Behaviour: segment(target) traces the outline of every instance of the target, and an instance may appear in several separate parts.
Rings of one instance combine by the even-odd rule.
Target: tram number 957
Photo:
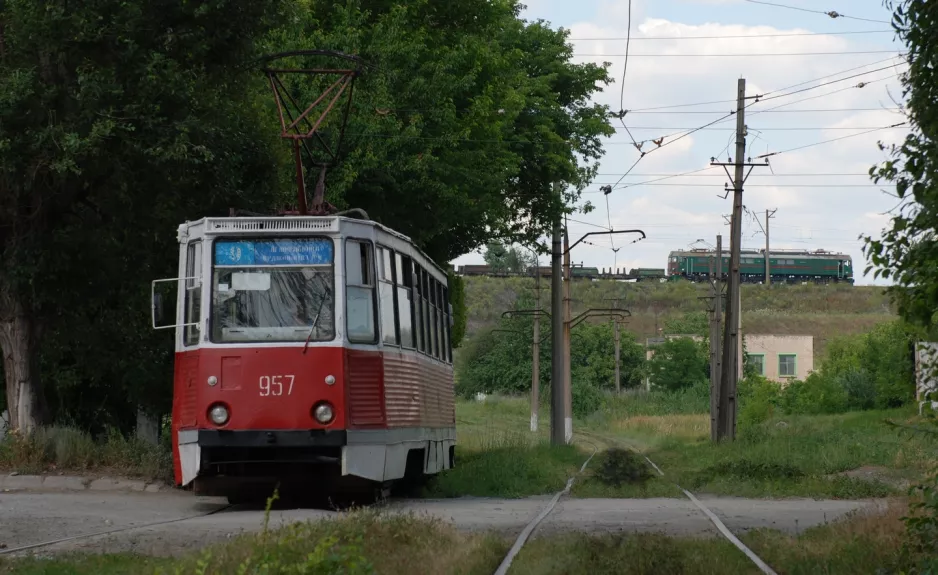
[[[259,388],[261,397],[274,396],[279,396],[284,395],[284,390],[286,390],[286,395],[291,395],[295,378],[295,375],[282,375],[266,376],[259,377]]]

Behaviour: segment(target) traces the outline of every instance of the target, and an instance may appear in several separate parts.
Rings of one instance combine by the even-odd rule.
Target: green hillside
[[[833,336],[867,332],[875,325],[896,319],[895,310],[881,287],[857,286],[776,285],[769,288],[762,285],[743,285],[741,298],[743,332],[748,333],[787,335],[813,335],[815,339],[815,354],[823,354],[827,341]],[[669,283],[628,283],[605,280],[578,280],[572,284],[573,315],[586,309],[611,307],[610,298],[618,297],[633,316],[625,327],[642,341],[647,337],[653,337],[657,327],[663,329],[666,321],[691,312],[705,311],[705,301],[697,298],[709,295],[708,285],[685,282]],[[533,278],[500,278],[466,277],[466,303],[468,310],[467,337],[495,323],[503,312],[511,309],[519,293],[535,294]],[[540,292],[544,309],[549,307],[549,281],[542,279]]]

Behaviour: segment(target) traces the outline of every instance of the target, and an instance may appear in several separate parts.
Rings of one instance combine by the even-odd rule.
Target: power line
[[[698,57],[776,57],[783,56],[787,57],[796,56],[820,56],[870,54],[883,54],[887,53],[902,54],[901,50],[868,50],[866,51],[848,51],[814,52],[770,53],[722,53],[710,54],[692,53],[670,54],[661,53],[655,54],[631,54],[630,57],[660,57],[664,58],[675,57],[687,58]],[[617,57],[624,57],[628,55],[624,54],[602,54],[574,53],[573,57],[587,57],[594,58]]]
[[[748,184],[746,188],[882,188],[883,184]],[[721,184],[693,183],[645,183],[627,187],[641,186],[664,187],[721,187]],[[592,194],[605,193],[603,190],[589,190],[582,192]],[[598,182],[591,185],[604,185]]]
[[[751,178],[795,177],[809,177],[813,176],[826,177],[831,177],[836,176],[841,177],[845,176],[866,177],[870,177],[868,173],[789,173],[785,174],[753,174]],[[645,173],[643,174],[630,174],[634,177],[655,177],[659,176],[676,177],[681,177],[686,174],[681,173],[677,174],[657,173]],[[722,178],[726,176],[722,174],[707,174],[699,175],[696,177],[718,177]],[[617,176],[622,175],[617,173],[608,173],[603,172],[596,174],[600,176]]]
[[[816,89],[833,84],[884,70],[893,69],[900,64],[887,66],[873,70],[822,83],[817,85],[799,89],[795,91],[761,98],[762,102],[789,96]],[[862,82],[857,86],[851,86],[847,88],[857,87],[861,87],[866,84],[899,76],[896,75],[883,78],[864,83]]]
[[[844,112],[869,111],[898,111],[902,109],[898,107],[892,108],[880,107],[882,108],[844,108],[822,109],[783,110],[768,112],[764,111],[759,113],[821,113]],[[646,111],[642,112],[638,111],[629,113],[644,114],[707,114],[711,115],[716,114],[722,114],[726,112],[716,110],[710,111]]]
[[[754,157],[756,159],[760,159],[782,154],[824,144],[871,133],[884,129],[893,128],[906,124],[906,122],[902,122],[893,125],[869,130],[859,133],[823,141],[777,152],[774,152]]]
[[[859,77],[877,72],[894,68],[900,63],[856,74],[851,76],[829,81],[818,85],[800,89],[793,92],[771,96],[768,95],[788,90],[813,82],[836,76],[872,65],[896,59],[893,57],[877,62],[849,69],[822,77],[806,81],[787,87],[767,92],[758,96],[761,101],[776,99],[819,88],[824,86]],[[734,103],[736,100],[719,100],[703,102],[633,109],[628,112],[635,112],[659,110],[727,103]]]
[[[833,127],[815,126],[813,127],[776,127],[760,128],[759,131],[804,131],[827,130],[837,130],[841,131],[848,130],[858,130],[873,129],[874,127],[867,126],[861,127]],[[631,126],[630,130],[648,130],[663,131],[667,130],[674,131],[684,131],[694,129],[687,127],[668,127],[646,126]],[[735,131],[735,128],[729,128],[709,127],[702,130],[707,131]],[[615,127],[613,129],[621,129]],[[754,114],[759,112],[752,112]]]
[[[817,78],[805,81],[776,90],[766,93],[771,94],[775,92],[789,90],[803,85],[833,77],[846,73],[865,68],[871,66],[881,64],[896,59],[896,56],[858,66]]]
[[[631,41],[647,41],[690,40],[715,39],[738,38],[744,38],[753,39],[775,37],[794,37],[817,36],[844,35],[878,34],[883,33],[894,33],[895,31],[891,29],[883,30],[843,31],[821,32],[785,33],[748,35],[693,36],[650,36],[634,38]],[[569,38],[568,41],[619,41],[628,39],[623,37],[602,37],[598,38]]]
[[[819,14],[828,16],[832,18],[844,18],[868,22],[890,24],[890,22],[881,20],[870,19],[850,16],[833,11],[826,11],[809,9],[770,2],[762,0],[744,0],[747,2],[783,8],[793,10]]]

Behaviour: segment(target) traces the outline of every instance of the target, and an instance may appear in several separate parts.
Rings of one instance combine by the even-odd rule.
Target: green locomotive
[[[854,283],[852,260],[850,255],[825,251],[771,250],[769,258],[771,283],[845,283],[850,284]],[[668,276],[670,280],[684,279],[696,282],[709,280],[710,271],[710,259],[716,256],[713,250],[694,249],[670,252],[668,262]],[[765,279],[765,259],[764,250],[741,250],[740,281],[744,283],[763,283]],[[724,274],[729,273],[729,253],[724,251],[722,269]]]

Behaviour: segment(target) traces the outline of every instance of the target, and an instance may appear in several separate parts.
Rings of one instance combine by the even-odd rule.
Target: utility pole
[[[769,224],[769,220],[777,211],[777,209],[771,211],[767,209],[765,212],[765,227],[764,231],[766,239],[766,245],[764,254],[765,260],[765,286],[771,286],[770,273],[770,247]]]
[[[619,318],[614,316],[613,318],[615,353],[615,363],[614,380],[616,392],[618,396],[621,392],[620,363],[620,343]],[[609,301],[613,301],[613,309],[619,310],[620,297],[615,297],[613,298],[605,298]]]
[[[531,432],[537,432],[538,428],[539,396],[540,374],[539,358],[540,354],[540,318],[539,314],[535,314],[533,320],[533,343],[532,372],[531,409],[531,415],[530,428]],[[540,271],[538,259],[535,259],[535,310],[541,310],[540,297]]]
[[[720,330],[722,318],[723,292],[723,282],[722,235],[717,235],[715,258],[711,258],[710,275],[711,287],[710,322],[710,402],[711,440],[715,442],[718,438],[718,426],[720,409],[721,369],[722,356],[720,336]]]
[[[551,395],[551,444],[555,446],[565,444],[564,405],[564,344],[563,336],[564,320],[563,315],[562,264],[562,239],[561,220],[559,214],[553,226],[552,241],[551,304],[551,320],[552,328],[551,332],[552,348]]]
[[[731,249],[727,293],[726,320],[724,326],[723,357],[720,382],[717,439],[721,440],[726,439],[735,439],[736,431],[736,393],[742,365],[741,358],[740,317],[741,313],[740,292],[740,270],[741,226],[743,202],[743,186],[748,174],[744,174],[744,168],[749,167],[749,174],[759,164],[747,163],[745,158],[746,146],[745,104],[746,96],[746,81],[742,78],[738,80],[736,147],[735,162],[719,163],[712,161],[710,165],[720,165],[726,169],[731,164],[735,170],[734,175],[730,176],[733,182],[733,208],[731,220]]]
[[[564,224],[563,237],[563,246],[564,252],[563,263],[564,267],[563,298],[563,348],[564,356],[563,360],[564,412],[564,440],[566,444],[572,443],[572,403],[570,333],[571,311],[571,287],[572,273],[570,265],[570,250],[568,230],[568,226]]]

